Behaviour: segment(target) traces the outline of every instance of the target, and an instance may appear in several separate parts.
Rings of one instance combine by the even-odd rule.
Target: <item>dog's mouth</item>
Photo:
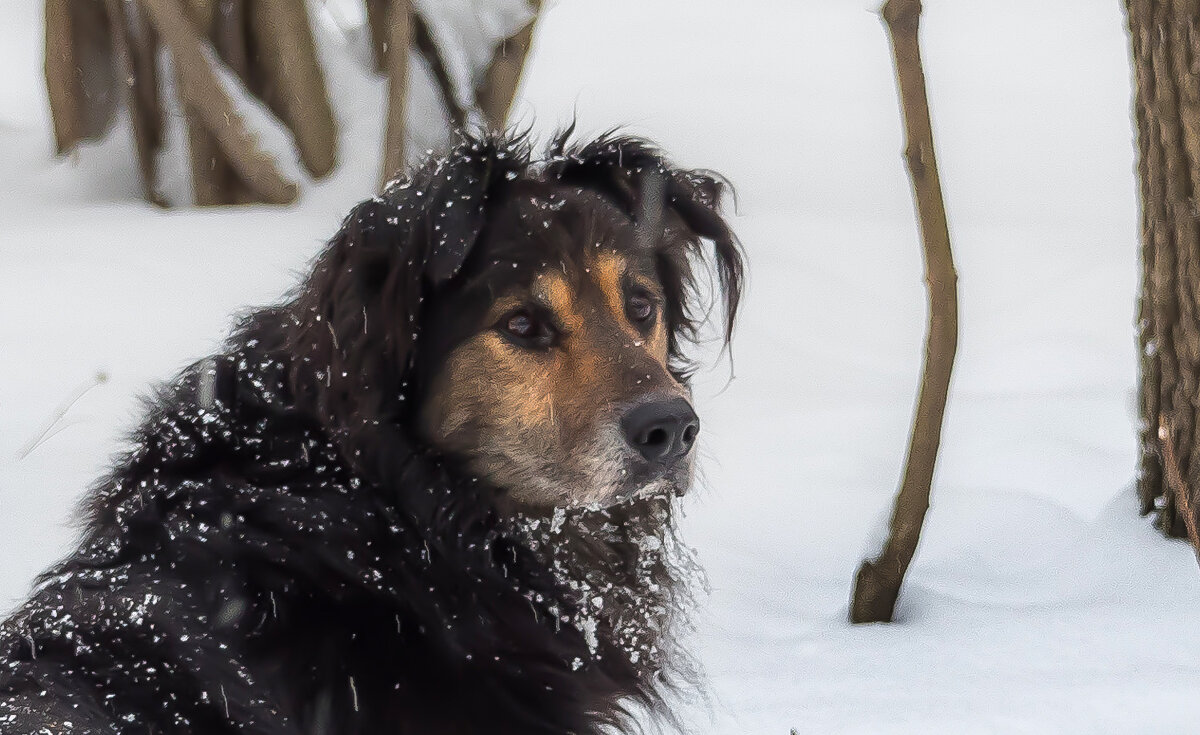
[[[549,514],[557,510],[601,510],[617,505],[642,499],[683,497],[691,483],[691,462],[664,472],[622,461],[618,464],[587,462],[585,467],[558,466],[550,469],[544,465],[528,471],[512,457],[492,455],[487,457],[477,457],[472,464],[478,475],[502,490],[502,505],[515,513]]]
[[[661,497],[682,496],[687,492],[688,483],[684,472],[673,472],[666,475],[661,475],[632,479],[628,482],[618,487],[610,493],[611,503],[619,503],[629,500]]]
[[[601,432],[596,442],[581,454],[585,458],[568,471],[569,476],[563,478],[563,489],[557,503],[570,507],[604,507],[634,499],[683,495],[692,480],[692,458],[689,454],[669,463],[648,462],[641,456],[621,437]]]
[[[682,472],[649,475],[644,473],[629,472],[622,480],[610,483],[590,484],[576,488],[562,488],[556,501],[551,504],[551,508],[562,508],[568,510],[603,510],[615,506],[639,500],[678,497],[684,495],[688,486],[688,477]]]
[[[557,508],[569,509],[604,508],[626,501],[645,498],[683,496],[692,482],[693,456],[690,444],[669,454],[660,446],[657,453],[642,449],[626,437],[621,427],[606,420],[583,437],[568,442],[557,432],[548,439],[532,436],[513,437],[513,432],[485,431],[472,432],[474,439],[458,454],[466,460],[471,472],[486,483],[499,489],[502,509],[545,513]]]

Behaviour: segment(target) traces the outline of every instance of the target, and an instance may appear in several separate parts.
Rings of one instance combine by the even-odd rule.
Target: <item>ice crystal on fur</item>
[[[680,502],[673,492],[665,491],[636,497],[614,505],[554,510],[550,517],[520,513],[511,520],[514,530],[553,570],[558,581],[571,590],[572,609],[561,621],[583,631],[591,656],[601,656],[599,637],[614,641],[619,652],[645,677],[664,676],[689,680],[697,677],[696,663],[673,643],[689,630],[693,591],[705,589],[704,574],[695,559],[694,551],[678,537],[674,517],[680,513]]]

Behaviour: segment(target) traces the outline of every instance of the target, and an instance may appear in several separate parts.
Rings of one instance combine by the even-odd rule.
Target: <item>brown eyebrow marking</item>
[[[661,301],[663,297],[661,285],[639,273],[629,273],[629,263],[626,258],[614,252],[607,252],[597,256],[594,269],[594,278],[603,293],[606,304],[616,320],[628,334],[635,336],[635,344],[641,344],[640,337],[635,326],[631,324],[626,314],[624,281],[629,280]],[[665,320],[660,315],[648,337],[647,347],[656,358],[665,362],[668,344]]]
[[[561,321],[567,332],[578,331],[582,327],[583,319],[578,310],[574,292],[566,278],[556,271],[548,270],[539,274],[531,290],[532,297],[550,311],[555,317]]]
[[[627,269],[627,261],[622,257],[614,253],[603,253],[597,257],[595,264],[595,274],[594,279],[600,288],[607,306],[614,317],[622,324],[626,322],[624,290],[622,286],[623,278]]]

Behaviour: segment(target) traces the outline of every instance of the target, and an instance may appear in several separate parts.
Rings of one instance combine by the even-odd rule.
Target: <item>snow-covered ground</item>
[[[692,710],[695,733],[754,735],[809,733],[1146,733],[1194,730],[1200,663],[1200,574],[1186,545],[1161,539],[1135,514],[1135,351],[1133,332],[1137,231],[1127,43],[1117,0],[927,0],[923,36],[939,154],[961,280],[961,346],[926,536],[904,592],[898,625],[855,628],[845,622],[850,583],[857,561],[875,543],[897,482],[918,374],[924,314],[920,261],[886,37],[872,6],[860,0],[608,0],[551,4],[540,25],[516,117],[544,134],[576,114],[585,131],[622,124],[661,141],[682,163],[724,171],[739,188],[738,228],[751,259],[751,286],[734,352],[736,379],[725,361],[699,379],[705,479],[687,522],[712,578],[696,645],[710,676],[711,707]],[[355,150],[341,170],[290,208],[162,212],[140,203],[124,147],[87,149],[73,161],[53,161],[40,70],[39,2],[0,0],[0,359],[0,611],[25,594],[32,576],[69,547],[71,506],[120,444],[147,386],[215,347],[238,309],[276,298],[374,182],[380,85],[346,73],[340,81],[344,145]],[[42,441],[26,453],[61,405],[86,390]]]

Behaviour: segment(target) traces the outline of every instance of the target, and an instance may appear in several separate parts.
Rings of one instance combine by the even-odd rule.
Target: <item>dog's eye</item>
[[[539,323],[529,314],[522,312],[510,316],[506,324],[506,328],[512,335],[526,339],[533,338],[537,334]]]
[[[655,310],[655,303],[650,297],[643,295],[635,294],[628,299],[627,306],[628,314],[631,320],[639,323],[648,321],[654,316]]]
[[[521,309],[510,314],[502,319],[498,327],[509,337],[518,344],[525,347],[548,347],[552,345],[555,339],[556,333],[552,325],[545,319],[526,309]]]

